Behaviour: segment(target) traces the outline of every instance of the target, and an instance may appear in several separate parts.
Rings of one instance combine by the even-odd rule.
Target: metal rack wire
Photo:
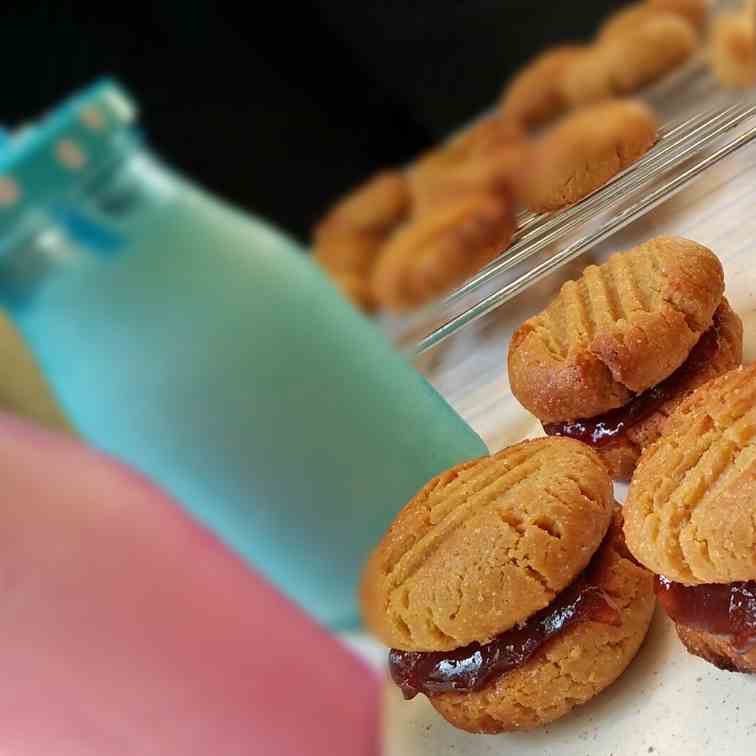
[[[709,168],[756,138],[756,103],[751,100],[734,103],[724,95],[718,99],[725,103],[669,124],[660,130],[658,142],[645,156],[581,202],[560,212],[540,215],[522,214],[514,243],[491,263],[444,299],[407,318],[386,323],[397,346],[412,354],[419,354],[434,347],[467,325],[479,319],[513,298],[554,270],[581,255],[608,236],[668,199]],[[686,74],[703,86],[709,86],[708,77],[693,69]]]

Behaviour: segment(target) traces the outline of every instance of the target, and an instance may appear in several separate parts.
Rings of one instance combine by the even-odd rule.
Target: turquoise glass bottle
[[[151,476],[230,545],[321,621],[337,628],[354,626],[358,618],[355,596],[360,565],[398,509],[432,476],[455,463],[486,453],[482,441],[365,318],[353,311],[290,238],[265,223],[224,204],[168,168],[148,150],[136,127],[134,104],[114,82],[105,81],[76,96],[36,125],[0,144],[0,297],[32,348],[64,408],[84,438]]]

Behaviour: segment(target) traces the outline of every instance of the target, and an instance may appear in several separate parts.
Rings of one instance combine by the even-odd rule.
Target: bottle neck
[[[41,284],[55,276],[70,273],[88,266],[103,264],[126,251],[134,239],[137,228],[143,228],[174,198],[178,188],[178,182],[171,172],[146,150],[139,147],[107,166],[74,194],[26,214],[9,237],[0,241],[0,301],[13,311],[28,305]]]

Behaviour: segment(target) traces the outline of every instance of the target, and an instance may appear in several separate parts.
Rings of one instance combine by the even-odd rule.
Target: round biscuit
[[[601,26],[596,37],[601,41],[616,38],[634,30],[650,20],[662,14],[670,14],[680,17],[692,25],[696,29],[701,29],[707,19],[707,0],[648,0],[644,2],[637,2],[622,8],[608,17]]]
[[[501,97],[500,111],[505,118],[526,127],[538,126],[561,114],[568,106],[561,92],[561,80],[568,68],[586,50],[584,45],[565,44],[549,49],[537,56],[512,78]]]
[[[756,648],[744,653],[736,649],[730,640],[725,637],[697,630],[680,624],[675,625],[678,636],[683,644],[690,653],[704,659],[720,669],[728,671],[750,673],[756,673]]]
[[[680,237],[660,237],[614,256],[601,266],[589,266],[577,281],[568,281],[546,310],[525,322],[514,334],[508,352],[509,381],[515,397],[544,423],[594,417],[624,404],[635,394],[654,386],[679,368],[710,323],[723,297],[724,279],[721,263],[708,248]]]
[[[558,635],[523,666],[499,678],[482,690],[468,693],[450,693],[432,697],[432,705],[456,727],[475,733],[495,733],[530,729],[550,723],[594,697],[618,678],[636,655],[647,633],[655,606],[652,575],[638,565],[629,557],[622,540],[621,514],[617,508],[611,530],[599,553],[598,585],[606,591],[620,611],[622,624],[617,627],[590,621],[574,625]]]
[[[752,87],[756,82],[756,21],[753,15],[749,16],[743,13],[733,12],[724,12],[715,19],[712,29],[709,56],[713,71],[720,83],[727,87],[736,88]]]
[[[362,609],[367,626],[388,646],[409,651],[439,651],[455,649],[474,641],[486,642],[544,607],[585,568],[604,537],[613,512],[612,484],[598,456],[584,444],[568,439],[545,438],[521,443],[490,456],[462,464],[435,477],[404,507],[368,561],[362,580]]]
[[[595,449],[607,466],[610,476],[617,481],[630,481],[643,449],[661,437],[666,420],[684,398],[699,386],[739,365],[742,360],[743,327],[739,317],[731,308],[724,297],[714,316],[714,321],[717,325],[716,341],[713,353],[708,352],[709,345],[702,343],[709,338],[705,332],[688,357],[696,361],[697,369],[688,373],[678,385],[676,395],[666,401],[650,415],[629,429],[615,440]],[[700,346],[706,349],[706,359],[697,360],[695,355]]]
[[[401,171],[389,170],[378,173],[340,199],[316,228],[314,232],[314,237],[316,241],[329,236],[359,233],[377,234],[384,235],[400,224],[408,216],[410,209],[410,195],[406,177]]]
[[[657,120],[652,110],[642,103],[631,100],[616,100],[585,107],[566,117],[533,145],[530,169],[521,174],[517,190],[528,208],[534,212],[553,211],[577,202],[602,186],[610,179],[645,154],[655,143],[657,135]]]
[[[407,224],[394,234],[382,250],[372,273],[372,287],[375,298],[387,311],[402,312],[417,307],[448,291],[476,272],[509,246],[515,227],[515,220],[512,202],[509,197],[490,193],[466,194],[455,202],[443,204]]]
[[[698,45],[698,36],[691,24],[682,17],[671,14],[652,14],[645,22],[602,40],[574,61],[561,80],[562,96],[572,106],[582,106],[612,97],[628,95],[657,80],[689,59]]]
[[[756,364],[737,368],[703,385],[683,400],[667,421],[662,438],[644,450],[633,478],[625,505],[625,532],[629,549],[640,562],[656,573],[683,584],[726,583],[756,579]]]
[[[647,0],[647,5],[656,11],[662,13],[671,13],[680,16],[686,20],[697,29],[701,29],[705,26],[709,13],[709,0]]]

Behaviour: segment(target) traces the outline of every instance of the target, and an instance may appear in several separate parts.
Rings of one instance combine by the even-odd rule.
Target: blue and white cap
[[[71,96],[39,121],[12,132],[0,129],[0,249],[27,226],[32,219],[56,206],[67,203],[132,150],[135,142],[137,110],[134,102],[118,83],[104,78],[82,91]]]

